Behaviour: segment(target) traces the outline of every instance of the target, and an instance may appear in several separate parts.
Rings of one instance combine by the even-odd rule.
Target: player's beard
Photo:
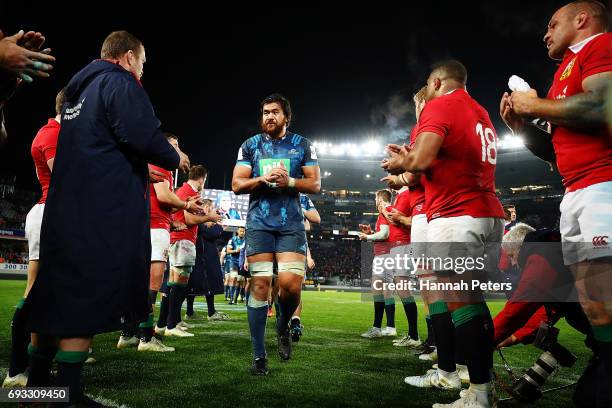
[[[286,121],[284,120],[281,122],[273,121],[267,120],[269,121],[262,121],[261,126],[262,131],[270,136],[270,137],[275,138],[279,136],[282,132],[284,128]]]

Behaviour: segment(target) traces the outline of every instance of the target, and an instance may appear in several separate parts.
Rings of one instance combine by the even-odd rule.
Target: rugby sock
[[[240,292],[240,288],[239,287],[235,287],[236,290],[235,290],[233,298],[232,298],[234,303],[237,303]]]
[[[245,289],[243,286],[240,290],[240,296],[243,301],[245,298]]]
[[[245,302],[248,303],[250,296],[250,291],[246,291],[245,296]]]
[[[186,315],[191,316],[189,317],[193,316],[194,312],[194,307],[193,309],[195,297],[194,295],[188,295],[186,299]]]
[[[382,321],[385,310],[385,306],[384,297],[381,295],[373,295],[374,305],[374,321],[373,326],[380,329],[382,326]]]
[[[225,299],[228,299],[230,294],[230,287],[229,285],[225,285]]]
[[[487,307],[485,303],[478,303],[464,306],[459,308],[452,313],[452,317],[455,327],[455,333],[457,341],[463,350],[470,377],[471,384],[485,384],[491,382],[491,371],[493,367],[493,323]],[[436,336],[437,341],[441,342],[441,336]]]
[[[277,320],[280,317],[282,309],[281,310],[280,305],[278,300],[277,298],[274,302],[274,307]]]
[[[81,400],[82,397],[81,376],[83,365],[88,356],[88,352],[65,351],[60,349],[57,353],[55,360],[58,364],[57,376],[55,382],[55,387],[68,387],[70,402]]]
[[[433,334],[435,334],[438,359],[438,367],[447,372],[452,372],[456,371],[456,367],[454,359],[455,349],[455,332],[452,319],[445,302],[441,301],[437,301],[429,306]]]
[[[149,289],[149,301],[152,306],[153,309],[155,305],[157,300],[158,291]]]
[[[411,339],[415,340],[419,340],[418,329],[418,319],[417,321],[418,314],[417,307],[414,298],[411,296],[401,299],[408,323],[408,334]]]
[[[169,298],[169,308],[167,329],[174,329],[181,320],[180,318],[181,308],[187,289],[185,285],[176,284],[171,287]]]
[[[427,332],[427,336],[426,343],[430,346],[435,346],[436,344],[435,337],[432,324],[430,315],[427,315],[426,318]]]
[[[25,299],[21,299],[18,303],[11,323],[11,346],[9,368],[9,376],[13,377],[25,371],[28,365],[28,345],[30,341],[30,333],[25,329],[26,311],[23,306],[24,306]]]
[[[265,346],[265,333],[267,318],[267,301],[259,301],[255,299],[253,295],[251,295],[247,307],[247,315],[251,337],[254,359],[266,357]]]
[[[40,348],[29,343],[27,351],[29,356],[29,371],[27,387],[49,387],[51,384],[51,366],[54,355],[55,357],[56,348]]]
[[[158,322],[157,323],[157,327],[161,328],[166,327],[168,318],[169,300],[168,296],[166,295],[162,295],[160,305]]]
[[[602,361],[607,372],[609,377],[612,377],[612,324],[604,326],[592,326],[593,335],[597,343],[597,347]]]
[[[148,316],[147,320],[139,324],[140,339],[146,342],[150,341],[154,334],[154,315],[152,311],[151,311]]]
[[[208,313],[208,315],[209,317],[215,314],[216,312],[215,304],[214,299],[214,295],[210,294],[209,294],[204,298],[206,298]]]
[[[234,297],[236,290],[236,286],[231,286],[230,289],[230,297],[229,295],[230,302],[233,302]]]
[[[387,321],[387,327],[395,327],[395,312],[396,308],[395,303],[395,299],[393,298],[387,298],[389,299],[385,299],[385,310]]]
[[[299,291],[296,293],[291,293],[283,289],[279,294],[280,316],[277,321],[277,330],[284,330],[288,327],[290,319],[295,311],[299,305],[301,292]]]

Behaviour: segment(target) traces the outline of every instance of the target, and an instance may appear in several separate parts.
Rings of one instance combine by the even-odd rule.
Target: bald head
[[[598,1],[586,0],[572,2],[560,8],[554,13],[549,22],[546,34],[543,39],[547,47],[549,56],[554,59],[562,59],[568,47],[594,35],[603,32],[607,30],[607,11],[604,5]]]
[[[592,20],[592,24],[596,26],[601,31],[607,31],[608,19],[608,13],[606,7],[601,2],[592,0],[582,0],[578,1],[575,1],[566,5],[568,16],[573,19],[581,13],[586,14]]]

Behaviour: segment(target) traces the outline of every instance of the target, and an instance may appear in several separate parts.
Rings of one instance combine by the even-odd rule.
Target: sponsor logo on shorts
[[[609,236],[597,236],[593,237],[592,242],[593,246],[597,248],[608,248],[608,244],[607,239],[609,239]]]

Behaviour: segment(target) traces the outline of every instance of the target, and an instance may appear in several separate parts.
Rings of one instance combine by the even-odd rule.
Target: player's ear
[[[439,78],[435,78],[434,81],[434,86],[436,91],[437,91],[441,88],[442,82]]]
[[[577,14],[574,19],[574,25],[576,29],[581,29],[585,25],[587,20],[591,16],[588,16],[586,12],[585,13],[584,11]]]

